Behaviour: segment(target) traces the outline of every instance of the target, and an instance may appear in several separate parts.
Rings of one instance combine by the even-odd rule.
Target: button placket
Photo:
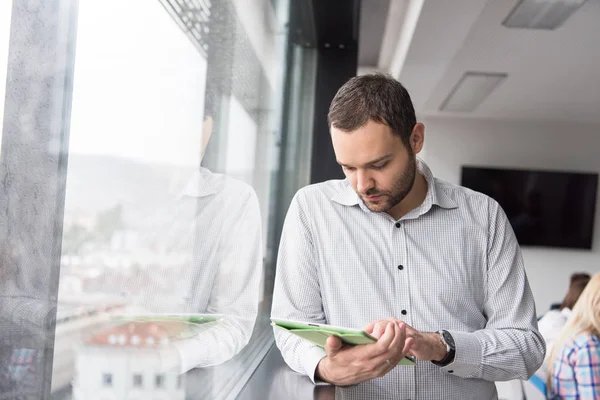
[[[406,234],[406,226],[401,221],[396,221],[394,224],[393,232],[394,248],[394,258],[398,264],[395,265],[396,269],[395,288],[397,294],[397,298],[395,302],[395,315],[410,324],[410,320],[407,311],[410,307],[410,286],[408,270],[405,267],[407,259]]]

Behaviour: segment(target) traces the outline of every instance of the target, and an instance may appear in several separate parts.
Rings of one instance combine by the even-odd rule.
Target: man
[[[385,75],[364,75],[350,80],[339,90],[330,107],[329,124],[336,157],[346,176],[346,180],[334,180],[309,186],[299,191],[293,200],[286,218],[279,252],[272,313],[274,317],[352,327],[363,327],[379,339],[377,343],[352,347],[345,346],[336,338],[328,338],[325,351],[288,333],[276,330],[276,341],[288,366],[312,379],[342,386],[359,385],[352,388],[355,398],[434,399],[497,399],[494,381],[527,378],[541,365],[545,350],[543,339],[537,331],[534,302],[525,273],[519,247],[505,214],[496,202],[483,194],[436,179],[424,162],[416,158],[424,144],[424,125],[417,122],[410,96],[400,83]],[[394,367],[405,354],[419,359],[415,367]]]

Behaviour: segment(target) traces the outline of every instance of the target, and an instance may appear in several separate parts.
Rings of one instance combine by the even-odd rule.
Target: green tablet
[[[114,316],[117,319],[134,322],[176,322],[192,324],[205,324],[220,321],[225,316],[222,314],[211,314],[189,313],[129,313],[127,314],[118,314]]]
[[[326,341],[329,336],[337,336],[345,343],[349,345],[355,345],[368,344],[376,342],[376,338],[361,330],[339,327],[323,324],[294,321],[281,319],[271,318],[272,324],[275,327],[289,332],[324,348]],[[397,364],[399,365],[410,366],[415,364],[415,358],[407,356]]]
[[[221,314],[176,313],[129,313],[125,314],[112,315],[112,320],[121,325],[131,325],[131,330],[143,332],[148,329],[155,329],[162,335],[166,336],[170,342],[180,340],[196,337],[207,330],[220,323],[225,316]]]

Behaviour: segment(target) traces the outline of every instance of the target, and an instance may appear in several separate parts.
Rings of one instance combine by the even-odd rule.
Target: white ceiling
[[[503,26],[502,22],[519,0],[425,0],[399,79],[409,89],[419,116],[452,116],[520,120],[555,120],[600,123],[600,0],[589,0],[557,30],[510,29]],[[501,73],[507,73],[508,77],[472,113],[439,112],[439,107],[466,71]]]
[[[361,0],[359,31],[359,52],[358,59],[359,65],[366,66],[373,66],[377,65],[382,47],[382,43],[386,26],[385,22],[389,12],[390,0]]]

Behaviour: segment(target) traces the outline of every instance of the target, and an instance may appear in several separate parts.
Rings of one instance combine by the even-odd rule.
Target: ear
[[[425,128],[423,124],[419,122],[414,125],[409,141],[414,154],[420,153],[423,147],[424,143],[424,132]]]

